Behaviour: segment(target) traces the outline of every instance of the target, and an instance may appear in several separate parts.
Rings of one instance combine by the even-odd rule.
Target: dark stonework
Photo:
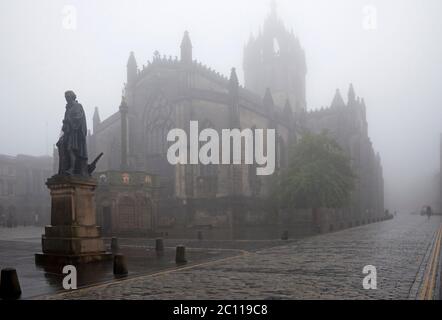
[[[42,253],[35,254],[35,262],[44,266],[55,267],[71,264],[79,264],[105,260],[110,258],[111,254],[105,252],[104,242],[100,234],[100,227],[96,226],[95,192],[97,185],[96,180],[90,176],[102,154],[97,157],[91,164],[87,164],[86,127],[86,120],[83,108],[76,100],[74,92],[68,90],[65,94],[67,103],[65,116],[63,122],[63,135],[57,143],[59,154],[59,174],[48,179],[46,185],[50,189],[51,203],[51,225],[45,227],[45,233],[42,237]]]
[[[59,175],[74,175],[88,176],[87,159],[88,161],[86,139],[87,132],[86,117],[82,105],[77,102],[75,93],[72,91],[65,91],[65,98],[67,102],[65,114],[63,121],[62,131],[63,133],[56,145],[57,145],[59,152]]]
[[[95,201],[97,216],[97,222],[101,226],[103,236],[155,236],[155,222],[158,218],[159,203],[158,202],[160,187],[157,177],[151,175],[145,172],[127,171],[105,171],[93,174],[98,178],[98,186],[95,195]]]
[[[190,121],[198,121],[200,130],[211,128],[220,131],[227,128],[276,129],[275,168],[276,174],[289,165],[290,145],[298,140],[307,131],[316,133],[325,130],[341,145],[353,161],[353,168],[359,179],[349,207],[341,210],[322,210],[321,230],[336,229],[369,218],[379,218],[383,213],[383,176],[380,156],[375,151],[368,135],[365,102],[355,94],[354,87],[350,88],[347,102],[338,93],[329,107],[320,111],[307,111],[305,79],[307,71],[305,54],[298,38],[287,29],[272,8],[259,36],[250,38],[245,47],[243,63],[245,87],[240,85],[234,67],[229,78],[195,60],[189,33],[185,32],[181,45],[181,58],[166,57],[156,53],[151,61],[139,67],[132,51],[127,62],[127,77],[120,109],[102,121],[96,109],[93,134],[89,136],[90,156],[102,150],[106,153],[97,170],[102,173],[111,172],[115,174],[148,173],[156,176],[160,186],[157,210],[148,223],[139,223],[137,210],[140,197],[151,200],[150,196],[143,195],[145,186],[135,185],[123,188],[129,197],[124,197],[118,186],[102,186],[96,197],[100,198],[98,215],[111,221],[109,230],[132,233],[148,229],[169,235],[194,237],[199,229],[203,230],[205,238],[211,238],[205,228],[223,238],[243,238],[249,233],[244,229],[275,228],[270,236],[280,238],[283,231],[287,230],[293,235],[317,229],[303,212],[273,212],[268,200],[271,194],[272,178],[256,175],[256,165],[170,165],[167,159],[168,142],[166,136],[171,129],[178,128],[188,132]],[[284,215],[297,217],[293,225],[302,226],[302,230],[293,230],[284,225]]]
[[[36,254],[36,263],[46,265],[60,265],[84,263],[99,261],[110,258],[110,254],[106,253],[103,240],[100,234],[100,228],[96,224],[94,192],[97,184],[94,178],[64,176],[58,175],[49,179],[46,183],[51,192],[51,225],[45,227],[45,233],[42,237],[42,254]]]

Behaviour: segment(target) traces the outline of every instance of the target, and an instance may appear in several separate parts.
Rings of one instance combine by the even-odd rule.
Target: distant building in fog
[[[4,155],[0,155],[0,224],[5,225],[28,225],[32,224],[43,225],[49,223],[50,211],[50,199],[48,190],[45,185],[46,179],[53,175],[53,167],[52,158],[47,156],[38,157],[25,155],[10,156]]]
[[[272,4],[271,13],[265,21],[262,30],[257,36],[251,35],[244,49],[243,63],[245,87],[262,97],[263,97],[267,88],[271,90],[272,96],[276,105],[283,106],[289,101],[293,112],[306,110],[306,78],[307,70],[305,54],[299,40],[295,35],[293,30],[288,31],[284,24],[277,16],[275,4]]]
[[[98,166],[98,172],[116,171],[121,180],[131,172],[155,174],[161,183],[158,217],[151,228],[158,230],[190,230],[203,227],[232,229],[236,226],[267,226],[279,222],[267,200],[271,187],[271,178],[256,175],[256,165],[170,165],[166,158],[168,145],[166,137],[171,128],[180,128],[188,132],[190,120],[199,120],[200,129],[212,128],[218,131],[228,128],[275,128],[277,133],[276,154],[276,171],[288,166],[288,146],[299,138],[304,130],[317,132],[328,130],[350,156],[353,168],[359,177],[351,207],[341,211],[330,213],[325,229],[337,229],[377,220],[384,212],[383,174],[380,157],[374,150],[368,135],[365,104],[363,99],[356,97],[353,86],[349,90],[347,103],[338,90],[329,108],[318,111],[308,112],[305,92],[306,65],[304,52],[298,39],[284,27],[273,6],[261,32],[255,37],[251,36],[244,50],[244,62],[245,88],[240,86],[234,68],[228,78],[194,60],[191,39],[186,31],[182,40],[180,58],[161,56],[157,51],[151,62],[139,69],[133,52],[129,56],[124,96],[118,110],[107,119],[101,120],[97,108],[93,117],[93,134],[88,137],[90,158],[101,152],[105,154]],[[110,206],[106,203],[97,203],[98,212],[104,212]],[[113,207],[120,212],[129,212],[123,203]],[[136,195],[126,191],[127,199],[134,203]]]
[[[364,99],[359,98],[355,94],[354,88],[351,84],[348,93],[347,102],[344,101],[338,89],[329,108],[319,110],[310,112],[307,117],[306,126],[309,130],[318,133],[325,130],[333,137],[346,152],[350,156],[352,168],[357,175],[356,185],[352,196],[351,209],[353,214],[358,213],[361,215],[360,220],[364,220],[364,213],[368,213],[368,218],[371,218],[384,210],[384,189],[383,170],[381,162],[380,154],[375,152],[368,134],[368,125],[366,117],[366,107]]]

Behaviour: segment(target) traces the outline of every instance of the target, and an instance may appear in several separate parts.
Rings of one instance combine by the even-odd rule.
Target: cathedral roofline
[[[343,99],[339,89],[336,89],[335,95],[330,106],[332,108],[334,108],[345,107],[346,105]]]
[[[161,57],[159,56],[148,62],[148,64],[143,66],[139,73],[138,72],[137,82],[139,82],[153,70],[159,67],[162,67],[174,69],[183,69],[184,67],[188,69],[188,65],[184,66],[181,62],[176,56],[173,60],[171,55],[170,57],[163,56]],[[229,78],[206,65],[196,60],[193,60],[190,66],[192,71],[196,71],[210,77],[215,81],[228,82]]]
[[[138,74],[137,82],[139,82],[147,76],[154,70],[158,68],[167,68],[179,70],[179,69],[188,68],[182,64],[178,58],[172,59],[172,56],[167,57],[165,56],[159,56],[148,62],[147,66],[143,66],[142,70]],[[230,81],[228,77],[215,70],[208,66],[196,60],[193,60],[190,71],[197,72],[202,75],[219,84],[228,88]],[[262,97],[244,87],[243,85],[239,84],[239,88],[242,95],[244,95],[254,102],[258,104],[262,104]],[[278,107],[282,110],[282,105]]]
[[[115,122],[120,121],[121,115],[120,110],[117,110],[117,111],[105,119],[100,122],[97,127],[97,132],[94,131],[93,133],[94,135],[99,132],[114,124]]]

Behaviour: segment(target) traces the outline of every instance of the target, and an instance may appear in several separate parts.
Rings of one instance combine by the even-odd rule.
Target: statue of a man
[[[67,103],[62,129],[63,134],[62,135],[57,143],[59,154],[59,174],[64,175],[74,175],[89,176],[88,167],[88,159],[86,139],[87,133],[86,117],[82,105],[77,102],[75,93],[72,91],[65,91],[65,98]]]

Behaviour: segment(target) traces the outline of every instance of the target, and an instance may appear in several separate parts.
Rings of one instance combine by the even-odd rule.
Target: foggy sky
[[[219,1],[197,0],[97,1],[3,0],[0,4],[0,36],[2,48],[0,52],[0,153],[14,155],[18,153],[37,155],[50,154],[59,134],[65,103],[63,94],[66,89],[74,90],[85,109],[90,124],[94,106],[99,106],[102,119],[117,111],[125,78],[126,63],[130,50],[134,51],[139,67],[151,59],[155,50],[167,55],[179,56],[179,46],[184,30],[188,30],[194,47],[194,58],[228,76],[231,67],[236,67],[242,83],[242,49],[251,32],[257,33],[269,11],[269,0],[227,0]],[[346,95],[349,83],[353,83],[357,94],[366,100],[370,135],[376,150],[381,153],[386,187],[386,207],[407,211],[420,207],[433,196],[439,161],[439,135],[441,131],[442,103],[441,91],[442,75],[442,2],[438,0],[277,0],[277,12],[288,28],[293,28],[306,52],[308,72],[307,79],[307,98],[308,110],[329,105],[337,87]],[[74,5],[77,10],[77,30],[67,30],[62,27],[62,10],[65,5]],[[372,4],[377,8],[377,30],[363,29],[363,7]]]

